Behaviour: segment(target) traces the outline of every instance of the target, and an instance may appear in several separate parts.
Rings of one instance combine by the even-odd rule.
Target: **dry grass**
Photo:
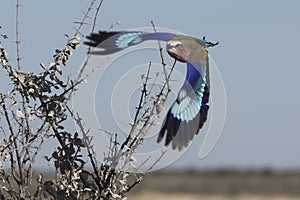
[[[146,191],[144,192],[140,192],[132,194],[131,193],[128,197],[129,200],[202,200],[200,199],[207,200],[299,200],[299,197],[295,197],[283,195],[220,195],[222,194],[216,195],[205,195],[195,194],[173,193],[167,193],[152,191]]]

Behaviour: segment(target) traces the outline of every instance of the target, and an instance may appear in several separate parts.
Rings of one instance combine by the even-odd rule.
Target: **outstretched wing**
[[[99,33],[92,33],[91,35],[87,36],[88,41],[84,42],[84,44],[92,47],[96,47],[100,49],[99,51],[94,51],[91,53],[99,55],[105,55],[114,53],[126,48],[130,46],[136,45],[146,40],[156,40],[169,41],[174,35],[175,34],[162,32],[151,33],[139,31],[114,32],[101,31],[97,32]]]
[[[172,140],[172,148],[174,149],[178,148],[180,150],[188,145],[189,141],[193,139],[194,135],[198,134],[199,131],[202,127],[207,118],[208,109],[209,109],[208,103],[209,99],[209,74],[208,59],[207,62],[206,67],[202,67],[200,62],[194,63],[187,62],[187,74],[186,79],[182,87],[179,92],[176,101],[172,105],[164,121],[158,137],[157,142],[160,142],[166,134],[165,145],[168,145]]]

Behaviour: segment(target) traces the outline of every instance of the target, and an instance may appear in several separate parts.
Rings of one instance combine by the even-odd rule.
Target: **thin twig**
[[[161,63],[163,68],[163,72],[165,76],[165,80],[167,84],[168,88],[170,88],[169,84],[169,80],[167,76],[166,65],[165,60],[164,62],[163,49],[159,40],[158,39],[159,53],[160,51]],[[156,30],[156,27],[153,21],[151,21],[152,27],[153,25],[154,32],[158,32]]]
[[[144,99],[145,96],[146,98],[147,94],[147,84],[149,79],[151,66],[151,61],[148,66],[147,74],[145,78],[145,82],[143,83],[143,87],[139,103],[137,109],[133,123],[136,123],[137,122],[137,118],[139,114],[141,109],[142,109],[142,103]]]
[[[22,168],[21,159],[21,158],[19,154],[17,142],[16,143],[17,138],[15,138],[15,135],[12,127],[13,127],[10,121],[10,119],[8,115],[8,112],[6,108],[5,102],[3,102],[1,106],[2,106],[5,116],[6,121],[8,124],[8,125],[10,132],[10,139],[11,139],[14,146],[16,156],[17,160],[17,162],[19,170],[19,174],[20,178],[15,180],[20,184],[22,184],[23,178],[23,174],[21,168]],[[15,171],[14,168],[13,171]]]
[[[156,159],[154,163],[147,169],[147,171],[151,171],[156,164],[157,166],[157,164],[162,158],[166,153],[167,152],[166,148],[165,150],[163,149],[160,156]]]
[[[101,7],[104,0],[101,0],[96,9],[96,12],[94,16],[92,28],[91,32],[93,33],[96,26],[96,24],[99,12]]]
[[[81,21],[80,23],[79,21],[79,25],[74,34],[74,36],[77,36],[79,34],[80,30],[84,24],[86,20],[87,19],[89,14],[92,9],[93,6],[96,1],[97,0],[92,0],[89,6],[88,6],[87,10],[84,15]]]
[[[21,68],[21,64],[20,62],[21,60],[20,51],[20,47],[19,32],[19,14],[20,0],[17,0],[16,9],[16,28],[15,26],[16,30],[16,42],[17,58],[17,62],[18,70],[22,69]]]
[[[147,83],[149,79],[150,70],[151,66],[151,61],[148,66],[147,74],[145,78],[145,82],[143,84],[143,88],[141,92],[141,96],[138,105],[135,115],[133,123],[131,127],[130,133],[129,134],[125,141],[122,144],[120,150],[120,152],[123,151],[124,147],[128,145],[128,144],[132,138],[133,134],[134,133],[137,126],[139,122],[138,117],[140,112],[142,108],[142,105],[141,107],[144,98],[147,94]],[[130,148],[130,144],[128,147]]]
[[[83,80],[83,77],[82,76],[84,71],[88,64],[88,62],[91,56],[90,52],[91,48],[89,47],[88,46],[87,56],[85,60],[83,65],[82,66],[79,70],[79,72],[75,79],[75,82],[78,82],[80,79]],[[101,7],[104,0],[101,0],[96,9],[96,11],[93,21],[93,23],[91,31],[93,33],[95,29],[97,22],[98,15]],[[92,2],[88,10],[89,12],[91,7],[94,3],[95,2],[93,2]]]

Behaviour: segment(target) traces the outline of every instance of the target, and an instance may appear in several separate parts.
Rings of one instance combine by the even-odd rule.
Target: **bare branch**
[[[84,15],[81,21],[80,23],[79,21],[79,25],[74,34],[74,37],[77,36],[80,31],[80,30],[85,23],[86,19],[87,19],[89,14],[92,9],[94,4],[96,1],[97,0],[92,0],[90,4],[87,9],[87,10]]]
[[[71,110],[68,105],[70,99],[79,86],[90,74],[85,72],[90,57],[89,53],[76,78],[69,77],[65,79],[62,75],[63,66],[67,66],[73,50],[76,50],[80,43],[80,38],[83,25],[91,24],[91,31],[94,32],[102,5],[104,0],[91,0],[89,5],[80,22],[76,23],[77,27],[72,35],[67,37],[66,44],[60,49],[56,49],[52,61],[48,67],[41,63],[42,72],[38,73],[21,71],[21,62],[19,23],[19,14],[20,0],[17,0],[16,13],[16,34],[17,68],[10,65],[6,50],[0,46],[0,64],[10,79],[12,88],[7,96],[0,92],[0,115],[6,123],[1,124],[0,130],[5,137],[5,147],[3,151],[7,153],[10,163],[10,169],[6,173],[11,172],[8,179],[0,174],[0,181],[5,180],[8,185],[6,193],[10,198],[36,198],[43,199],[47,195],[54,199],[122,199],[134,187],[141,182],[144,174],[129,173],[127,169],[132,168],[138,172],[144,163],[151,161],[149,156],[140,166],[136,167],[136,162],[133,156],[137,149],[156,122],[158,115],[155,109],[158,102],[166,98],[171,90],[169,83],[170,77],[176,62],[170,70],[166,68],[162,46],[158,43],[165,81],[158,94],[154,94],[154,83],[149,87],[152,70],[150,61],[147,71],[142,77],[142,88],[134,119],[131,125],[131,129],[124,141],[119,141],[117,133],[106,132],[110,137],[108,151],[104,153],[104,158],[100,164],[97,159],[93,144],[93,139],[90,135],[89,127],[85,127],[84,121],[76,111]],[[54,165],[55,171],[55,178],[44,181],[42,175],[37,179],[38,185],[36,194],[32,195],[28,188],[32,181],[33,168],[35,161],[47,139],[53,139],[58,143],[51,153],[45,157],[48,162]],[[73,118],[79,131],[66,130],[64,122]],[[160,155],[147,170],[151,170],[160,161],[165,152]],[[87,170],[86,163],[91,165],[92,169]],[[158,81],[158,74],[153,80]],[[5,190],[0,187],[0,198],[1,192]],[[154,32],[156,29],[152,21]],[[96,7],[95,13],[91,11]]]
[[[16,26],[15,24],[16,28],[15,26],[16,30],[16,43],[17,59],[17,65],[19,70],[21,69],[21,65],[20,61],[21,63],[20,47],[20,42],[21,44],[19,37],[20,33],[19,32],[19,14],[20,0],[17,0],[16,7]]]
[[[156,42],[158,42],[159,50],[161,59],[161,63],[163,68],[163,72],[165,76],[165,80],[168,88],[170,88],[169,84],[169,80],[167,74],[166,68],[166,64],[164,60],[163,51],[163,49],[159,40]],[[156,30],[156,27],[153,21],[151,21],[152,27],[153,25],[154,32],[158,32]]]

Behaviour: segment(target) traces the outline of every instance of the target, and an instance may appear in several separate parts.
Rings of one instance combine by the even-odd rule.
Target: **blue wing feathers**
[[[144,42],[144,40],[155,40],[168,41],[175,35],[172,33],[160,32],[156,32],[154,33],[149,33],[142,36]]]
[[[156,33],[150,33],[139,31],[114,32],[100,31],[97,33],[93,33],[86,38],[90,41],[85,41],[84,44],[101,49],[101,50],[92,52],[93,54],[102,55],[112,54],[130,46],[136,45],[146,40],[158,40],[167,41],[171,39],[174,35],[175,34],[169,33],[158,32]]]
[[[127,47],[141,43],[143,41],[142,39],[142,35],[146,35],[149,33],[141,32],[124,32],[126,33],[119,34],[117,39],[115,40],[115,44],[117,48],[127,48]]]
[[[207,115],[209,107],[208,105],[209,95],[209,85],[208,68],[207,66],[205,73],[201,72],[200,69],[204,69],[206,68],[200,68],[200,63],[196,65],[187,63],[188,71],[185,82],[180,91],[178,95],[178,99],[174,102],[167,114],[166,118],[159,133],[158,140],[159,143],[166,134],[166,138],[165,145],[168,145],[172,140],[172,148],[174,149],[178,148],[180,150],[188,145],[189,141],[193,139],[194,135],[198,134],[204,123],[207,119]],[[188,92],[192,92],[189,95]],[[188,94],[184,95],[181,94]]]
[[[194,90],[197,85],[197,81],[198,82],[202,75],[201,76],[202,72],[201,67],[202,67],[200,62],[196,63],[192,63],[188,62],[187,65],[187,70],[186,79]]]
[[[177,146],[179,150],[183,147],[178,146],[178,144],[182,144],[182,145],[187,146],[189,141],[193,139],[194,135],[198,134],[199,131],[202,127],[204,123],[207,119],[207,115],[209,107],[207,104],[208,103],[208,98],[209,94],[208,89],[206,86],[205,89],[204,96],[207,100],[203,100],[202,103],[200,110],[198,110],[196,115],[192,120],[188,121],[184,121],[175,117],[171,112],[171,108],[169,111],[164,122],[159,134],[157,141],[160,142],[164,136],[165,134],[166,136],[165,145],[167,146],[173,139],[175,142],[172,146],[173,149],[176,149]],[[186,137],[184,138],[183,142],[181,137]],[[179,143],[178,139],[182,141]],[[181,128],[185,126],[185,129]]]

